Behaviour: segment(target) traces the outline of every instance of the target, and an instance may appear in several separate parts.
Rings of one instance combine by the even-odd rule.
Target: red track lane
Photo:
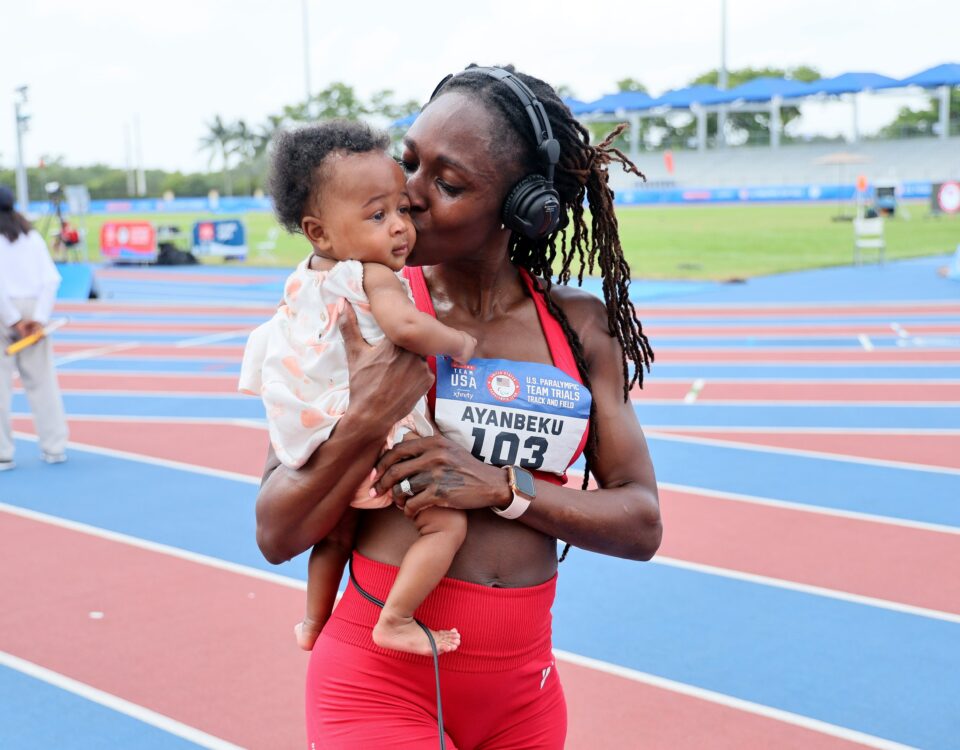
[[[651,340],[696,336],[703,337],[745,336],[790,337],[846,336],[856,337],[862,334],[870,336],[891,336],[896,334],[889,324],[883,324],[793,325],[779,323],[764,325],[711,325],[689,326],[668,326],[657,324],[645,327]],[[931,335],[960,334],[960,323],[940,324],[907,324],[902,326],[910,336],[923,335]]]
[[[661,348],[656,351],[657,363],[700,362],[714,363],[719,362],[739,363],[746,362],[784,363],[788,362],[872,364],[896,364],[920,362],[960,362],[960,349],[908,348],[885,349],[866,351],[859,347],[855,349],[779,349],[764,347],[756,347],[748,349],[687,349]]]
[[[235,362],[241,362],[244,349],[243,345],[221,345],[177,347],[168,345],[142,345],[129,348],[125,348],[114,353],[100,354],[95,357],[99,359],[142,357],[146,358],[157,357],[177,359],[224,359]],[[101,348],[105,344],[97,343],[55,342],[53,348],[56,356],[65,356],[78,352]]]
[[[57,301],[55,308],[57,313],[68,314],[72,313],[95,314],[105,313],[126,314],[148,314],[166,317],[181,316],[188,320],[194,320],[198,317],[211,316],[235,316],[239,314],[246,316],[261,314],[268,318],[276,310],[276,306],[262,305],[245,306],[184,305],[156,303],[121,303],[96,301],[88,302],[75,302]]]
[[[930,383],[924,380],[906,383],[834,382],[719,381],[707,379],[697,395],[697,402],[748,401],[792,401],[867,402],[960,402],[960,383]],[[654,399],[682,399],[691,388],[692,382],[657,383],[654,378],[641,389],[635,385],[631,392],[632,399],[639,401]]]
[[[930,570],[960,569],[960,536],[820,514],[717,499],[695,494],[663,490],[661,496],[666,532],[662,554],[695,562],[803,583],[960,614],[960,576],[945,582],[942,576],[929,576]],[[265,458],[267,431],[245,426],[169,423],[113,422],[70,420],[71,441],[258,477]],[[33,430],[27,419],[14,419],[14,428],[25,432]]]
[[[665,532],[660,553],[669,557],[933,609],[960,614],[960,576],[938,575],[934,571],[960,570],[960,535],[938,532],[710,497],[691,492],[661,490],[660,496]]]
[[[727,441],[742,444],[822,452],[843,456],[904,462],[944,468],[960,469],[960,433],[948,435],[877,433],[860,432],[853,430],[840,433],[807,431],[791,433],[787,432],[702,430],[650,428],[648,435],[660,433]]]
[[[712,306],[684,306],[658,305],[644,306],[642,302],[637,308],[641,318],[651,318],[699,317],[712,319],[736,317],[755,318],[796,316],[801,317],[823,317],[835,320],[853,316],[865,316],[869,315],[897,317],[906,315],[939,316],[960,316],[960,305],[954,302],[945,301],[927,304],[893,303],[861,303],[850,305],[765,305],[761,304],[750,306],[722,305]]]
[[[197,466],[232,472],[259,479],[264,464],[269,440],[266,428],[228,424],[208,424],[185,422],[154,422],[85,420],[68,417],[71,442],[139,454],[150,457],[192,464]],[[31,434],[36,433],[32,421],[26,418],[13,418],[12,423],[15,430]]]
[[[102,391],[110,393],[120,391],[150,391],[168,393],[200,393],[237,394],[237,375],[218,376],[214,375],[200,377],[173,374],[153,375],[135,375],[104,373],[86,373],[60,372],[57,379],[63,392],[78,391]],[[225,367],[231,363],[224,363]]]
[[[242,746],[267,749],[303,747],[303,683],[306,655],[294,647],[291,626],[303,612],[303,594],[290,588],[0,512],[0,526],[7,554],[19,564],[0,568],[0,587],[5,601],[18,603],[0,612],[0,634],[7,652]],[[561,661],[569,709],[569,750],[637,746],[670,749],[769,747],[837,750],[859,746],[808,730]],[[105,613],[101,620],[90,619],[91,610]]]

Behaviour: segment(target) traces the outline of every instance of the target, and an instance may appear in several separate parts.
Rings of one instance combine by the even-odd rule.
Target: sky
[[[62,156],[69,165],[104,163],[123,167],[127,160],[126,132],[139,133],[142,162],[147,168],[206,170],[209,156],[198,145],[213,115],[257,125],[284,106],[305,99],[304,0],[165,0],[160,3],[108,0],[6,0],[0,18],[5,31],[0,48],[0,166],[10,168],[15,163],[14,88],[29,85],[30,130],[23,141],[26,164],[35,166],[42,157]],[[568,85],[580,99],[591,100],[616,90],[616,81],[629,76],[643,82],[654,95],[686,85],[692,78],[720,64],[721,0],[688,0],[676,3],[648,0],[606,0],[594,3],[568,0],[430,0],[401,3],[306,0],[310,79],[315,92],[338,80],[351,84],[363,98],[380,89],[394,89],[398,100],[425,100],[440,78],[469,64],[512,64],[555,85]],[[873,71],[899,79],[942,62],[960,62],[960,4],[917,0],[909,4],[900,0],[727,0],[727,68],[811,65],[828,77],[850,71]],[[889,93],[861,96],[860,128],[868,134],[892,119],[901,105],[923,106],[922,96]],[[849,104],[805,105],[800,133],[849,134],[852,121]]]

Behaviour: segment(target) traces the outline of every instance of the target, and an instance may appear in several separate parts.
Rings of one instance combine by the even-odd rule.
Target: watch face
[[[517,491],[526,497],[531,498],[535,497],[536,491],[533,476],[527,471],[519,467],[513,467],[514,479]]]

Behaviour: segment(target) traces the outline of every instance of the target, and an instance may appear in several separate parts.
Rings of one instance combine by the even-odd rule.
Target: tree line
[[[203,196],[216,189],[225,195],[241,194],[250,195],[265,187],[269,144],[279,129],[330,118],[371,119],[383,126],[419,110],[420,103],[414,100],[398,101],[393,90],[381,90],[364,101],[348,83],[336,82],[304,101],[283,107],[281,111],[267,116],[260,125],[252,125],[242,119],[227,121],[218,113],[207,123],[197,146],[208,155],[208,172],[188,173],[146,169],[146,196],[159,197],[169,192],[181,196]],[[83,167],[68,167],[62,157],[46,158],[42,166],[27,168],[30,199],[46,199],[45,183],[85,184],[94,200],[128,197],[128,171],[102,164]],[[688,112],[676,112],[640,119],[638,149],[692,147],[696,134],[696,119]],[[930,95],[928,107],[920,110],[901,109],[896,119],[877,134],[883,138],[933,135],[938,118],[938,99]],[[732,143],[765,143],[769,136],[769,112],[730,112],[727,117],[727,140]],[[809,83],[822,77],[816,68],[804,65],[791,68],[745,68],[728,72],[728,84],[731,88],[759,77],[783,77]],[[786,128],[801,114],[798,105],[782,106],[783,142],[794,140]],[[629,77],[616,81],[617,91],[648,92],[642,81]],[[960,88],[951,90],[950,115],[954,128],[960,119]],[[688,85],[717,85],[719,75],[716,68],[692,79]],[[604,137],[614,127],[613,123],[597,122],[588,124],[594,140]],[[714,112],[707,116],[708,143],[716,143],[718,120]],[[0,184],[14,185],[13,169],[0,169]],[[626,152],[632,135],[627,132],[614,144]],[[569,86],[559,85],[556,90],[563,97],[577,97]]]

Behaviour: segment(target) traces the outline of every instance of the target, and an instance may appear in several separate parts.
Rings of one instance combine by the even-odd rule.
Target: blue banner
[[[193,254],[198,257],[207,256],[213,256],[231,259],[246,259],[247,249],[244,224],[240,220],[234,219],[223,220],[209,220],[196,222],[193,227]]]

